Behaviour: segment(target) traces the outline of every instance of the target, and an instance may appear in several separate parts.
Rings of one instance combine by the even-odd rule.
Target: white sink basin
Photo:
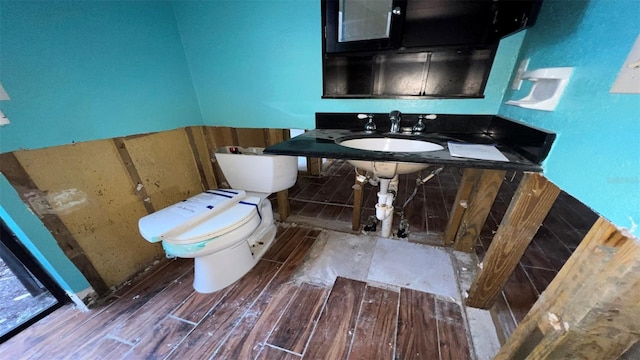
[[[444,148],[441,145],[425,141],[409,139],[393,138],[359,138],[355,139],[351,139],[338,142],[339,145],[351,148],[374,151],[395,152],[425,152],[442,150]]]
[[[396,152],[410,153],[436,151],[444,149],[441,145],[425,141],[409,139],[393,138],[357,138],[337,142],[338,145],[356,149],[371,151]],[[381,178],[391,178],[397,174],[405,174],[420,171],[430,166],[424,163],[396,162],[357,160],[347,160],[350,164],[359,169],[371,172],[375,175]]]

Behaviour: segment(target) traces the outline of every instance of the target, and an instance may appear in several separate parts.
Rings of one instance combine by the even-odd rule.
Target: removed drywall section
[[[126,146],[152,204],[156,210],[163,208],[206,190],[203,186],[194,156],[184,128],[170,131],[150,134],[143,136],[132,137],[125,140]]]
[[[134,192],[134,186],[120,159],[117,149],[111,140],[102,140],[37,150],[15,152],[16,157],[39,189],[52,199],[62,194],[73,195],[59,204],[49,202],[51,211],[58,216],[78,243],[107,286],[119,285],[163,255],[160,245],[147,243],[138,233],[137,219],[148,213]]]

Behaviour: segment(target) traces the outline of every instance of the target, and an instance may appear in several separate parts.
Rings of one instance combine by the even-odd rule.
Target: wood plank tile
[[[15,358],[17,353],[25,358],[29,358],[33,355],[43,350],[48,344],[48,340],[55,336],[61,338],[81,327],[83,323],[99,313],[106,306],[86,312],[79,310],[73,305],[66,305],[5,342],[0,347],[0,358],[5,359]]]
[[[231,333],[227,341],[225,341],[217,352],[216,357],[222,359],[254,359],[265,343],[274,326],[285,310],[297,292],[298,288],[296,285],[288,284],[284,284],[275,290],[271,289],[266,289],[260,297],[238,324]]]
[[[195,325],[189,323],[166,315],[155,327],[152,327],[153,331],[148,333],[123,359],[163,359],[175,349],[177,348],[184,339],[193,329]]]
[[[323,311],[303,357],[307,359],[328,359],[333,360],[346,359],[355,328],[356,321],[366,284],[363,282],[338,277],[335,282]]]
[[[538,296],[533,285],[529,280],[521,266],[518,265],[508,280],[508,286],[505,286],[504,290],[504,294],[515,319],[519,323],[526,315],[536,301]]]
[[[267,340],[269,344],[300,354],[303,352],[310,335],[327,296],[328,289],[304,283],[299,288],[289,305],[286,309]]]
[[[227,295],[224,302],[217,305],[205,319],[202,320],[180,346],[168,358],[175,359],[181,359],[213,355],[217,348],[225,341],[227,336],[233,329],[245,312],[253,303],[262,291],[271,280],[278,269],[279,264],[273,262],[261,260],[249,273],[240,279]]]
[[[533,268],[525,266],[523,266],[523,270],[525,271],[534,287],[538,295],[542,294],[547,287],[553,279],[557,274],[557,272],[553,270],[549,270],[537,268]]]
[[[82,355],[82,358],[87,359],[120,359],[132,349],[132,346],[113,338],[106,337],[101,340],[87,352]],[[78,358],[76,353],[72,356]]]
[[[315,218],[325,205],[321,203],[318,203],[308,202],[300,212],[299,215],[302,216],[308,217]]]
[[[262,347],[262,348],[256,360],[298,360],[302,358],[298,355],[292,354],[266,345]]]
[[[171,314],[176,317],[191,322],[198,323],[205,317],[208,312],[218,304],[235,285],[233,284],[226,288],[216,292],[208,294],[199,293],[193,290],[183,303],[176,307],[174,311]]]
[[[436,299],[436,308],[438,328],[438,337],[440,353],[440,359],[445,360],[460,360],[471,359],[470,351],[465,326],[460,307],[458,304],[451,302]]]
[[[299,243],[279,270],[271,282],[235,328],[216,354],[217,357],[224,359],[251,359],[255,358],[262,345],[272,330],[276,322],[288,305],[297,290],[297,286],[289,283],[291,277],[302,262],[320,232],[312,229]]]
[[[285,262],[287,258],[298,245],[298,242],[305,236],[309,228],[293,226],[289,228],[274,242],[263,256],[263,259],[280,262]]]
[[[398,327],[396,345],[396,359],[439,359],[438,344],[437,322],[435,312],[435,299],[433,295],[426,293],[410,289],[401,288],[399,302]]]
[[[509,307],[502,291],[498,296],[495,303],[492,308],[491,312],[495,323],[500,325],[496,326],[496,330],[500,343],[504,343],[514,330],[518,326]]]
[[[395,338],[397,327],[397,314],[399,298],[399,293],[375,287],[367,286],[364,296],[362,306],[358,320],[350,353],[348,359],[359,359],[363,360],[376,359],[390,359],[393,357],[395,345]]]
[[[150,300],[142,306],[128,318],[118,324],[110,333],[113,336],[134,344],[147,335],[147,333],[152,332],[155,325],[162,320],[165,316],[182,303],[193,291],[193,272],[190,271],[171,283],[157,296]]]
[[[155,273],[141,283],[134,287],[121,298],[84,323],[82,327],[76,329],[64,337],[58,337],[58,341],[50,344],[40,353],[49,358],[64,357],[72,351],[75,356],[82,357],[82,354],[89,351],[111,330],[134,313],[148,301],[157,295],[171,282],[188,271],[192,271],[192,261],[180,259],[169,263],[162,271]]]

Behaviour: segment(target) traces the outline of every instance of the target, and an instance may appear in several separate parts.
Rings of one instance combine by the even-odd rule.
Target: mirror
[[[338,39],[339,42],[347,42],[376,39],[389,38],[392,12],[392,0],[339,0]]]

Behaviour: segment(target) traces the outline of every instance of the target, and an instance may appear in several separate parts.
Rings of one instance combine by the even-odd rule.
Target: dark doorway
[[[65,293],[41,266],[4,223],[0,219],[0,344],[66,303],[70,300]]]

